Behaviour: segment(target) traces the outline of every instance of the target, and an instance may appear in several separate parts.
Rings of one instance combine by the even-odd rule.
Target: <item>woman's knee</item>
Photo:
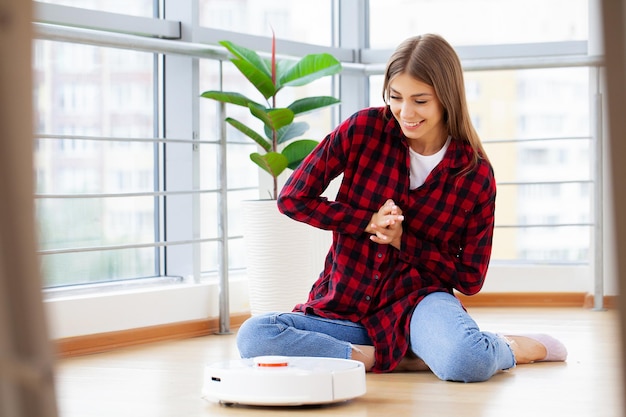
[[[463,352],[459,351],[443,357],[441,361],[435,366],[431,366],[432,371],[441,379],[447,381],[468,382],[480,382],[485,381],[491,378],[497,370],[495,369],[491,355],[479,352]]]
[[[442,344],[436,349],[436,353],[429,358],[422,358],[437,377],[443,380],[449,381],[466,382],[481,382],[490,379],[498,370],[494,350],[488,339],[478,334],[466,340],[449,340]]]
[[[496,360],[493,347],[488,338],[483,335],[476,324],[453,295],[446,293],[434,293],[425,297],[417,306],[411,320],[411,333],[410,337],[412,349],[416,355],[422,358],[433,372],[442,380],[473,382],[488,380],[495,372]]]
[[[276,319],[276,314],[264,314],[257,316],[253,316],[249,318],[242,324],[237,333],[236,340],[238,349],[241,357],[248,358],[267,354],[267,341],[280,330],[275,327]]]

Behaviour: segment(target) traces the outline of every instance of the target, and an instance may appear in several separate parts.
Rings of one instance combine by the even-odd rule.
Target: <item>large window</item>
[[[337,0],[316,2],[201,0],[179,4],[146,0],[130,2],[51,0],[47,2],[91,11],[121,13],[150,24],[164,20],[151,17],[169,9],[165,16],[187,16],[180,39],[160,39],[156,36],[121,35],[117,29],[100,29],[101,40],[80,29],[65,28],[60,34],[47,27],[44,35],[35,41],[36,199],[45,285],[49,287],[171,276],[186,280],[190,275],[214,278],[226,266],[231,271],[246,271],[240,201],[268,196],[268,178],[247,157],[257,146],[227,124],[222,132],[224,114],[254,124],[248,110],[200,98],[201,91],[219,89],[255,95],[216,42],[223,39],[236,40],[267,53],[273,28],[281,44],[294,56],[318,48],[332,51],[337,44],[348,69],[340,80],[323,79],[305,88],[284,91],[282,99],[290,103],[296,94],[342,94],[341,110],[381,104],[381,72],[390,50],[405,37],[425,32],[440,32],[458,49],[465,64],[478,56],[486,65],[468,66],[465,76],[471,115],[493,164],[499,184],[493,262],[588,264],[593,254],[594,147],[592,132],[596,116],[590,98],[597,80],[593,66],[545,64],[555,55],[562,57],[574,50],[580,55],[588,35],[587,0],[559,1],[532,5],[509,1],[443,1],[370,0],[368,23],[354,21],[349,7],[359,8],[367,2],[349,2],[347,9]],[[320,140],[337,124],[336,108],[311,114],[308,138]],[[520,67],[496,65],[522,50]],[[227,266],[222,262],[222,244],[228,247]],[[197,39],[211,43],[207,53]],[[515,30],[518,20],[524,23],[524,30]],[[359,86],[359,91],[347,91],[345,86]],[[541,62],[531,60],[534,53],[542,58]],[[553,7],[561,8],[555,21]]]
[[[85,45],[78,30],[75,43],[41,40],[35,42],[36,161],[37,181],[36,200],[45,287],[55,287],[123,281],[134,279],[171,276],[186,282],[191,278],[211,281],[221,269],[221,245],[228,244],[228,269],[242,272],[246,265],[239,212],[241,200],[267,197],[263,175],[247,157],[257,145],[230,127],[227,131],[225,152],[220,143],[220,126],[224,115],[216,103],[198,97],[201,91],[221,88],[254,96],[254,91],[241,90],[248,84],[227,59],[185,58],[189,68],[199,61],[199,76],[196,83],[191,76],[163,68],[173,68],[180,63],[164,63],[156,53],[133,51],[132,45],[115,48]],[[235,30],[269,38],[274,27],[278,38],[285,40],[329,44],[332,37],[330,0],[322,8],[316,5],[307,16],[288,2],[217,2],[199,1],[201,23],[216,28]],[[176,99],[189,102],[197,101],[199,133],[192,133],[193,118],[172,107],[168,112],[159,100],[173,83],[199,85],[190,96]],[[152,16],[157,3],[152,1],[136,2],[126,10],[120,2],[93,1],[89,3],[59,0],[48,3],[139,16]],[[310,138],[321,139],[332,127],[332,110],[325,110],[306,117]],[[333,94],[331,80],[322,80],[308,86],[282,92],[281,99],[291,103],[296,95]],[[225,186],[228,222],[226,242],[220,234],[220,215]],[[250,123],[254,122],[248,111],[233,106],[226,109],[227,114]],[[314,12],[328,28],[323,30],[318,26],[303,30],[302,19],[311,17]],[[189,121],[188,133],[170,128],[184,118]],[[198,159],[189,156],[187,150],[193,140],[197,140]],[[239,17],[229,26],[228,19],[213,19],[230,13]],[[220,172],[221,157],[226,159],[227,175]],[[240,17],[244,15],[261,26],[248,25]],[[229,39],[229,32],[224,32],[222,39]],[[80,8],[70,12],[80,14]]]
[[[469,99],[470,110],[494,167],[498,188],[493,259],[498,260],[510,260],[526,262],[589,262],[592,258],[590,248],[592,202],[589,190],[592,173],[593,144],[591,139],[590,114],[589,72],[587,68],[544,69],[508,71],[468,72],[466,76],[468,84],[477,86]]]
[[[143,139],[154,137],[154,55],[146,53],[50,41],[36,41],[34,47],[36,126],[36,203],[45,286],[54,286],[88,283],[154,276],[157,253],[154,248],[115,248],[121,246],[154,242],[158,232],[155,222],[155,200],[151,194],[155,189],[158,170],[155,143]]]
[[[494,168],[498,188],[493,259],[523,262],[587,262],[591,261],[590,237],[592,233],[592,165],[593,145],[591,135],[591,109],[589,85],[590,74],[588,68],[553,68],[549,69],[487,71],[468,71],[465,75],[468,102],[472,118]],[[382,75],[371,78],[373,103],[380,103]]]

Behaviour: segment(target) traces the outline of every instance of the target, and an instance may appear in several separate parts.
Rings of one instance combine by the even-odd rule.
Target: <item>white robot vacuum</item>
[[[365,368],[361,362],[347,359],[308,357],[262,356],[255,358],[223,361],[208,365],[205,369],[202,397],[208,401],[229,405],[239,404],[257,406],[289,406],[336,403],[350,400],[364,394],[366,390]]]

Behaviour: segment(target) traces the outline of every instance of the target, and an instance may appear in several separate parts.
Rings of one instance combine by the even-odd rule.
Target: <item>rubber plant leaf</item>
[[[250,159],[261,168],[267,172],[275,178],[279,176],[288,166],[288,161],[286,156],[280,153],[274,152],[269,152],[263,155],[258,153],[254,153],[250,154]]]
[[[254,51],[242,46],[236,45],[229,41],[221,41],[220,44],[230,51],[236,58],[230,60],[239,70],[255,87],[266,99],[276,94],[276,89],[272,80],[271,70],[268,66],[267,60],[263,59]]]
[[[311,54],[304,57],[300,60],[292,67],[281,75],[278,82],[281,86],[301,86],[323,77],[336,74],[340,72],[342,68],[341,63],[330,54],[326,53],[320,54]]]
[[[284,126],[286,126],[293,122],[294,116],[293,112],[289,108],[266,109],[260,106],[250,105],[249,108],[251,113],[265,124],[270,130],[277,130]],[[269,134],[268,137],[272,137]]]
[[[283,127],[277,130],[277,143],[281,144],[298,137],[303,135],[308,130],[310,126],[307,122],[294,122],[291,124]],[[265,134],[269,137],[271,137],[272,132],[265,126]]]
[[[235,92],[225,92],[213,90],[209,91],[206,91],[201,94],[201,97],[206,98],[213,99],[222,102],[247,107],[251,104],[253,105],[262,106],[262,105],[254,101],[239,93]]]
[[[340,103],[340,101],[334,97],[328,96],[317,96],[313,97],[308,97],[297,100],[287,107],[293,111],[295,115],[300,115],[328,106],[334,105]]]
[[[281,59],[276,61],[276,79],[275,84],[277,92],[282,89],[283,85],[281,79],[284,78],[285,74],[289,73],[292,69],[297,63],[297,61],[292,59]]]
[[[223,46],[237,58],[246,61],[250,63],[261,71],[266,73],[271,79],[271,71],[265,59],[262,58],[254,51],[239,45],[237,45],[228,40],[224,40],[219,42]]]
[[[275,95],[276,91],[274,84],[272,81],[271,77],[250,63],[246,61],[238,59],[231,59],[231,61],[259,92],[267,99]]]
[[[255,131],[237,120],[229,117],[225,119],[225,121],[253,140],[266,151],[269,151],[273,148],[270,142]]]
[[[308,139],[302,139],[294,142],[290,144],[283,149],[282,154],[285,155],[288,161],[288,165],[287,167],[293,170],[305,159],[318,144],[318,142],[314,140]]]

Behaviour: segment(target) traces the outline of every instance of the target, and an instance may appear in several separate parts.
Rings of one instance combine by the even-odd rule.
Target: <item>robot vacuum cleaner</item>
[[[289,406],[336,403],[346,401],[365,394],[366,390],[365,368],[361,362],[347,359],[308,357],[262,356],[255,358],[223,361],[205,366],[204,382],[202,393],[203,398],[208,401],[229,405],[237,404],[259,406]]]

